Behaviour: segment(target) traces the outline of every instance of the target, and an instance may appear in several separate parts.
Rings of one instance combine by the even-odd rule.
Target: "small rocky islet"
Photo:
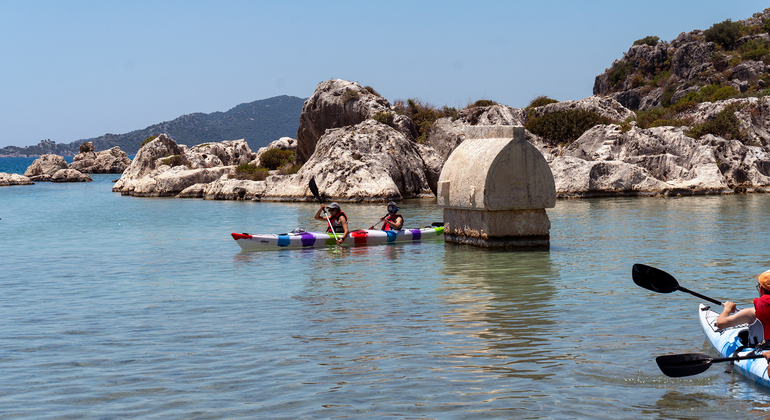
[[[147,142],[124,171],[113,165],[108,172],[123,174],[112,189],[125,195],[215,199],[300,201],[313,199],[307,184],[313,177],[327,198],[343,201],[372,201],[435,196],[438,178],[446,158],[464,140],[467,128],[479,125],[524,125],[526,139],[543,154],[554,176],[557,197],[585,197],[623,195],[680,195],[770,192],[770,88],[770,73],[757,50],[770,45],[765,21],[770,21],[770,12],[766,11],[746,20],[713,25],[737,25],[747,34],[733,39],[711,38],[708,30],[683,33],[671,42],[659,42],[656,36],[637,41],[626,54],[596,79],[593,96],[581,100],[559,102],[541,96],[525,108],[516,108],[481,100],[461,110],[437,110],[414,101],[391,103],[370,87],[337,79],[321,82],[302,108],[296,139],[282,138],[254,153],[243,139],[187,147],[162,134]],[[66,168],[48,155],[40,157],[57,171],[37,169],[38,160],[26,172],[30,181],[42,180],[64,170],[84,172],[75,161]],[[266,167],[263,157],[270,150],[286,151],[291,161],[282,162],[281,168]],[[1,182],[26,182],[17,177],[12,181],[0,174]],[[87,161],[98,161],[97,153],[91,150]],[[424,119],[425,111],[432,112],[432,118]],[[65,179],[79,179],[72,172]]]

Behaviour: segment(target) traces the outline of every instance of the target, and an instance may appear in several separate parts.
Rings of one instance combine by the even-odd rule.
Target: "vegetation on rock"
[[[658,44],[660,38],[656,36],[647,36],[647,37],[637,40],[632,44],[635,45],[648,45],[654,47]]]
[[[713,42],[721,46],[726,49],[728,49],[732,47],[740,36],[742,31],[742,25],[736,22],[732,22],[729,18],[727,20],[713,25],[704,32],[706,42]]]
[[[376,121],[389,126],[396,128],[394,121],[395,114],[392,112],[383,111],[385,112],[379,112],[372,118]]]
[[[147,137],[141,142],[140,147],[144,147],[144,146],[158,137],[158,135],[152,135]]]
[[[260,165],[269,170],[275,170],[285,165],[294,162],[295,152],[290,150],[271,149],[264,152],[260,157]]]
[[[235,179],[261,181],[266,179],[269,173],[267,168],[258,167],[252,164],[248,163],[244,163],[239,165],[235,168]]]
[[[546,105],[553,103],[557,103],[560,101],[547,97],[549,96],[542,95],[537,97],[531,101],[528,107],[533,108],[534,108]]]
[[[736,107],[732,106],[726,106],[723,110],[718,113],[714,118],[701,124],[693,126],[688,132],[687,135],[694,138],[699,138],[707,134],[712,134],[728,140],[743,140],[744,136],[740,129],[740,120],[735,116]]]
[[[395,100],[393,106],[398,114],[407,116],[412,120],[415,125],[418,135],[415,141],[419,143],[424,143],[428,138],[434,122],[440,118],[449,117],[456,119],[458,114],[456,109],[445,106],[439,109],[429,104],[421,102],[417,99],[409,99],[405,102],[402,100]]]
[[[586,131],[598,124],[608,124],[614,122],[594,112],[578,109],[539,114],[534,108],[528,108],[528,120],[524,127],[531,132],[541,137],[547,142],[553,145],[565,143],[569,144],[578,138]]]

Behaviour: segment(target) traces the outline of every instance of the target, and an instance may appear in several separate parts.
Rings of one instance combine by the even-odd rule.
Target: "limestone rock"
[[[738,141],[719,138],[712,135],[705,136],[701,139],[694,139],[685,135],[685,127],[657,127],[643,130],[635,127],[623,133],[618,125],[599,125],[588,131],[563,152],[561,156],[551,163],[559,196],[587,196],[620,193],[669,194],[703,194],[766,189],[770,184],[770,162],[765,148],[748,146]]]
[[[549,104],[536,108],[538,112],[544,114],[569,110],[581,110],[593,112],[611,120],[620,122],[635,115],[631,110],[625,107],[615,100],[608,97],[594,95],[577,101],[565,101]]]
[[[697,77],[698,73],[705,71],[714,66],[710,63],[711,54],[715,49],[715,44],[712,42],[703,42],[695,41],[686,43],[678,47],[673,54],[671,62],[671,69],[674,74],[685,80]]]
[[[189,149],[184,145],[179,145],[163,133],[139,150],[134,160],[113,187],[113,191],[136,196],[175,196],[192,185],[210,183],[233,172],[235,165],[247,163],[253,159],[253,154],[244,140],[227,141],[197,145]]]
[[[75,155],[71,164],[69,164],[69,169],[75,169],[82,173],[122,173],[127,169],[131,162],[126,153],[121,150],[120,147],[116,146],[108,150],[97,152],[93,152],[93,142],[88,142],[83,144],[91,147],[81,145],[81,150],[88,150]]]
[[[199,183],[186,188],[176,196],[179,198],[203,198],[209,200],[251,200],[260,197],[264,194],[266,187],[265,181],[258,181],[231,179],[224,177],[210,183]]]
[[[250,162],[255,157],[244,138],[239,140],[225,141],[210,143],[205,143],[191,147],[184,152],[185,159],[191,169],[206,168],[212,168],[220,166],[232,166]]]
[[[463,120],[459,120],[452,121],[451,118],[445,117],[437,120],[433,126],[426,143],[435,150],[442,162],[446,161],[451,154],[465,139],[465,131],[469,124]]]
[[[3,172],[0,172],[0,186],[26,185],[34,185],[34,183],[31,179],[26,176],[18,174],[11,174]]]
[[[300,122],[297,135],[297,156],[300,161],[307,161],[312,155],[319,140],[328,129],[338,128],[355,125],[382,112],[392,112],[389,101],[356,83],[337,79],[333,79],[319,84],[311,97],[305,102],[300,118]],[[395,116],[394,123],[402,133],[409,137],[408,133],[416,133],[411,120],[402,116]]]
[[[554,176],[556,192],[559,197],[588,197],[632,192],[660,194],[670,190],[671,186],[652,177],[646,170],[635,165],[619,161],[591,161],[569,156],[563,156],[555,159],[550,165]]]
[[[75,169],[60,169],[54,173],[51,177],[50,182],[91,182],[92,180],[89,175],[82,173]]]
[[[50,181],[53,175],[59,170],[68,168],[68,164],[62,156],[51,154],[46,154],[35,160],[27,169],[24,175],[34,181]]]
[[[321,137],[312,156],[295,175],[271,176],[265,181],[266,189],[261,199],[289,200],[300,199],[313,199],[308,187],[309,180],[314,177],[320,192],[332,200],[345,201],[362,201],[399,199],[433,195],[435,190],[429,179],[438,171],[435,159],[424,160],[421,154],[429,152],[407,138],[400,131],[370,119],[353,126],[329,130]]]

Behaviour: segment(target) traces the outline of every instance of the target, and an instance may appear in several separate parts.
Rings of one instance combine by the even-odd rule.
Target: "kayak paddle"
[[[311,192],[321,205],[322,202],[317,185],[313,177],[309,182],[309,187]],[[329,228],[333,234],[336,242],[337,238],[334,228],[331,223],[329,218],[325,206],[323,209],[324,216],[326,217]]]
[[[385,216],[378,221],[369,228],[369,230],[375,229],[374,228],[375,226],[380,223],[384,221],[387,216],[391,213],[387,213],[389,214]]]
[[[632,268],[632,276],[634,283],[643,288],[659,293],[671,293],[675,291],[680,291],[688,293],[717,305],[722,305],[723,303],[714,299],[692,291],[679,285],[677,281],[673,276],[666,272],[657,268],[640,264],[634,264]]]
[[[745,360],[763,358],[763,354],[752,354],[744,356],[740,356],[721,358],[713,358],[705,354],[697,353],[657,356],[656,361],[661,371],[667,376],[672,377],[681,377],[695,375],[705,371],[714,363]]]

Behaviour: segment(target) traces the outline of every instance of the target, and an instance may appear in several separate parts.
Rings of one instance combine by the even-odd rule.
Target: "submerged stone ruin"
[[[491,248],[550,247],[550,223],[545,209],[555,207],[556,195],[554,179],[548,164],[542,154],[525,139],[524,128],[520,126],[475,126],[466,128],[465,139],[452,153],[447,160],[440,175],[437,191],[438,204],[444,208],[445,241]]]

